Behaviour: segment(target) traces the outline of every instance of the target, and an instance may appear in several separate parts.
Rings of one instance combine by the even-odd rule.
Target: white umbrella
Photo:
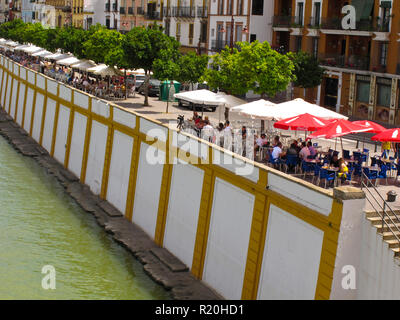
[[[93,74],[104,76],[102,77],[109,76],[122,75],[122,71],[121,73],[117,68],[113,67],[110,67],[104,64],[91,68],[87,69],[88,72],[95,73]]]
[[[214,105],[224,105],[225,102],[217,97],[217,94],[211,91],[203,89],[204,90],[185,91],[187,92],[178,93],[174,94],[175,98],[184,100],[195,104]]]
[[[58,52],[44,57],[46,59],[52,60],[56,60],[56,61],[70,57],[72,56],[68,54],[65,54]]]
[[[44,49],[36,46],[29,46],[21,50],[25,52],[25,53],[32,54],[36,52],[42,51]]]
[[[7,40],[3,38],[0,38],[0,43],[2,43],[2,44],[6,42],[7,42]]]
[[[15,42],[10,40],[10,41],[5,42],[5,45],[12,47],[16,47],[20,44],[17,42]]]
[[[93,61],[89,60],[82,60],[75,64],[72,64],[71,67],[82,71],[86,71],[91,68],[95,67],[96,65]]]
[[[63,59],[58,60],[56,63],[60,65],[69,66],[73,64],[75,64],[81,61],[75,57],[71,56],[73,57],[70,57]]]
[[[35,57],[40,57],[41,57],[41,58],[54,54],[49,51],[45,50],[41,50],[41,51],[36,52],[31,55]]]
[[[261,100],[254,101],[250,103],[239,105],[230,109],[230,111],[234,112],[238,112],[241,115],[249,116],[255,118],[265,119],[268,114],[269,116],[269,108],[276,106],[276,104],[266,100],[261,99]]]
[[[28,47],[31,45],[23,44],[25,45],[20,45],[14,48],[14,50],[18,51]]]

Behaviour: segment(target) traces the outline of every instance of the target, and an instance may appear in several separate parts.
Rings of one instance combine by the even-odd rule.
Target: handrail
[[[393,235],[400,245],[400,237],[394,232],[398,232],[399,236],[400,234],[400,229],[393,220],[391,216],[387,213],[385,208],[387,207],[395,217],[400,224],[400,220],[399,218],[394,212],[388,204],[387,202],[378,191],[377,189],[368,178],[364,172],[362,172],[361,183],[361,188],[364,186],[371,196],[382,210],[382,215],[375,207],[371,200],[367,197],[366,196],[367,200],[378,215],[382,220],[382,236],[384,232],[384,227],[385,225],[388,229]],[[370,183],[372,187],[382,200],[383,202],[383,208],[372,192],[368,187],[368,183]],[[389,223],[385,220],[385,215],[387,215],[387,217],[390,221],[390,223],[394,226],[393,230]],[[367,178],[367,183],[364,183],[364,177]]]

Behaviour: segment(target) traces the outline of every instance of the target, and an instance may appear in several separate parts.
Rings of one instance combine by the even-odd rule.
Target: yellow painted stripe
[[[87,117],[86,129],[85,136],[84,148],[82,160],[81,170],[81,174],[80,179],[81,183],[85,183],[86,179],[86,175],[88,158],[90,143],[91,138],[92,122],[92,118],[90,114]],[[92,99],[90,97],[89,99],[89,110],[91,110],[92,103]]]
[[[36,107],[36,101],[37,93],[35,89],[33,96],[33,98],[32,109],[30,123],[31,121],[29,135],[32,136],[33,129],[34,123],[34,119]]]
[[[14,79],[11,76],[11,89],[9,95],[10,96],[9,101],[8,110],[7,112],[10,116],[11,112],[11,107],[13,92]]]
[[[259,281],[263,257],[264,248],[269,212],[269,204],[268,199],[263,193],[257,193],[255,199],[249,243],[242,292],[242,300],[253,300],[257,298],[258,285]],[[268,186],[268,176],[267,172],[260,172],[259,182],[258,183],[264,186]]]
[[[44,101],[42,115],[41,123],[40,136],[39,143],[42,147],[43,145],[43,138],[45,122],[47,107],[47,102],[48,98],[47,95],[44,95]]]
[[[335,265],[338,242],[339,235],[340,229],[340,224],[335,226],[334,227],[331,223],[330,230],[325,231],[324,235],[321,254],[319,272],[316,290],[315,295],[315,299],[322,300],[328,300],[330,296],[332,285],[334,269]],[[343,209],[343,205],[339,200],[334,200],[332,206],[332,210],[330,216],[332,221],[341,221],[342,217]]]
[[[158,245],[162,247],[164,238],[166,220],[167,216],[168,207],[170,191],[173,166],[169,160],[170,157],[169,152],[170,148],[166,148],[165,158],[165,162],[163,168],[161,187],[160,191],[158,212],[155,233],[155,241]],[[167,146],[170,143],[172,138],[170,129],[168,131]]]
[[[28,88],[29,87],[25,86],[24,99],[23,106],[22,119],[21,123],[21,127],[24,128],[25,116],[26,110],[27,96]]]
[[[71,143],[73,130],[74,118],[75,114],[74,107],[74,91],[71,90],[71,98],[72,106],[70,109],[70,115],[69,119],[68,128],[67,138],[65,155],[64,162],[64,167],[68,169],[70,153],[71,147]]]
[[[10,76],[8,72],[6,73],[5,92],[5,93],[2,103],[4,109],[6,110],[6,106],[5,103],[7,94],[8,84],[8,79]]]
[[[192,272],[195,277],[202,280],[205,259],[207,246],[213,199],[214,195],[215,179],[215,174],[211,166],[204,166],[204,174],[201,198],[197,228],[196,237],[193,256],[192,267]],[[212,151],[210,146],[209,151],[209,155],[210,163],[212,163]]]
[[[109,176],[110,167],[112,154],[112,150],[114,135],[114,128],[112,125],[108,127],[108,131],[107,140],[106,146],[104,163],[102,179],[102,183],[100,196],[102,199],[106,199],[107,197],[108,180]],[[112,108],[110,108],[110,117],[112,120]]]
[[[53,158],[54,154],[56,141],[56,137],[57,133],[59,116],[60,104],[59,102],[56,102],[56,107],[54,119],[54,123],[52,137],[52,141],[50,154]]]
[[[125,217],[130,221],[132,221],[133,212],[135,195],[136,189],[138,170],[139,160],[140,154],[141,142],[138,136],[134,136],[134,142],[132,150],[131,162],[129,182],[127,198],[126,207]],[[139,131],[140,119],[136,116],[136,127]]]
[[[20,83],[18,80],[17,85],[17,95],[16,100],[15,111],[13,116],[16,123],[17,118],[18,106],[20,97],[19,95],[20,87]]]

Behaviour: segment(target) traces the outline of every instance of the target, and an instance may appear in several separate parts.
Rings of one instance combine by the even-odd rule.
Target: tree
[[[182,83],[190,83],[192,88],[194,83],[198,83],[206,71],[209,59],[209,56],[205,55],[198,55],[194,52],[190,52],[185,55],[181,55],[178,64],[179,71],[178,76],[176,79]]]
[[[238,43],[240,50],[235,48],[231,51],[227,46],[220,54],[213,55],[211,63],[211,68],[206,70],[203,80],[206,80],[211,88],[222,90],[230,94],[235,94],[239,95],[246,94],[250,89],[263,96],[267,95],[272,98],[279,92],[285,90],[290,82],[294,79],[293,73],[294,69],[294,65],[288,56],[280,54],[271,48],[268,42],[262,42],[255,41],[251,43],[243,42]]]
[[[154,67],[155,61],[159,60],[156,64],[157,68],[157,72],[161,73],[160,68],[160,60],[163,61],[174,60],[178,53],[179,43],[174,39],[164,34],[158,25],[155,24],[147,28],[141,27],[136,27],[134,28],[126,34],[122,42],[122,48],[125,54],[126,61],[130,68],[136,69],[141,68],[145,70],[146,79],[145,80],[145,96],[144,105],[148,106],[148,89],[150,72],[153,71]]]
[[[324,68],[320,67],[318,59],[308,53],[299,51],[301,52],[295,53],[291,53],[290,55],[295,67],[294,73],[297,79],[294,82],[294,86],[304,88],[304,97],[306,88],[313,88],[318,86],[322,83],[324,72]]]

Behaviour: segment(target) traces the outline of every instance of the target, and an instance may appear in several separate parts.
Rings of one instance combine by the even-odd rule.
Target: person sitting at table
[[[300,148],[299,144],[297,140],[294,140],[293,143],[294,144],[297,151],[297,154],[299,154],[301,150],[301,146]]]
[[[330,162],[330,166],[337,168],[339,168],[340,164],[339,163],[338,155],[334,153]]]
[[[273,148],[272,155],[271,153],[274,162],[279,158],[284,156],[285,155],[283,151],[282,150],[282,143],[280,142],[278,142],[276,146]]]
[[[256,142],[254,148],[254,152],[256,152],[260,150],[260,148],[266,145],[267,145],[268,141],[266,138],[266,136],[263,132],[260,137],[256,139]]]
[[[310,151],[305,142],[302,142],[302,148],[299,154],[300,159],[305,160],[303,161],[307,161],[308,156],[310,156]]]
[[[286,153],[286,155],[289,155],[298,156],[298,152],[296,146],[297,145],[293,142],[288,149]]]
[[[273,145],[274,147],[277,146],[280,141],[280,137],[279,136],[275,136],[273,141]]]
[[[338,177],[340,178],[342,183],[346,181],[348,174],[349,171],[345,161],[342,157],[340,160],[339,158],[339,168]]]
[[[317,151],[313,146],[311,141],[308,141],[307,146],[310,152],[310,156],[315,157],[317,155]]]

